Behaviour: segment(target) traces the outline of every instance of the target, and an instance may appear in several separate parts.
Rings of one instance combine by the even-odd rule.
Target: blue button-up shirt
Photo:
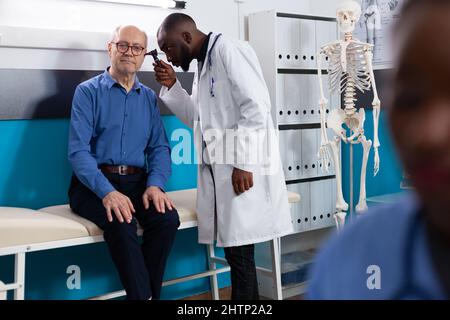
[[[115,189],[99,169],[99,164],[118,165],[126,165],[147,168],[148,174],[147,186],[156,186],[163,189],[171,173],[170,149],[157,104],[156,94],[149,88],[140,83],[136,76],[132,90],[128,92],[110,76],[108,69],[102,74],[94,77],[78,85],[75,92],[72,106],[69,137],[68,156],[74,172],[81,182],[96,194],[101,199]]]

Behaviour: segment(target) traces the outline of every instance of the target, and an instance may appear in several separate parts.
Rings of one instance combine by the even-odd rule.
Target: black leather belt
[[[99,167],[103,173],[113,173],[121,175],[129,175],[141,173],[143,173],[146,171],[142,168],[132,166],[122,165],[113,166],[115,165],[100,165]]]

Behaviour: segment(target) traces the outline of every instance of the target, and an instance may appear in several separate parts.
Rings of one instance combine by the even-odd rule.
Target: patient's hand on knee
[[[175,206],[171,199],[158,187],[154,186],[151,186],[147,188],[142,197],[145,209],[149,209],[150,201],[152,201],[156,209],[159,213],[165,213],[165,209],[166,207],[170,210],[174,210],[172,209],[176,207]]]
[[[130,224],[132,220],[132,215],[135,211],[134,207],[131,201],[128,197],[121,193],[117,191],[112,191],[105,196],[102,201],[104,206],[106,209],[108,221],[111,222],[113,221],[112,213],[113,211],[118,221],[122,223],[125,221]]]

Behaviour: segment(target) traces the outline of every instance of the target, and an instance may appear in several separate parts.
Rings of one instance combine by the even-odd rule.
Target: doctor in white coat
[[[193,81],[192,95],[188,94],[181,86],[172,67],[163,61],[154,64],[157,81],[163,85],[159,96],[173,113],[187,125],[194,128],[194,139],[198,155],[203,155],[199,158],[197,203],[199,243],[212,243],[217,240],[217,246],[224,247],[225,255],[231,269],[232,299],[259,299],[254,256],[254,244],[285,235],[293,231],[284,176],[281,165],[276,133],[271,116],[269,95],[256,54],[247,43],[228,39],[224,35],[211,33],[207,35],[198,30],[193,19],[185,14],[175,13],[168,16],[160,26],[157,36],[159,45],[170,63],[187,71],[192,60],[197,59],[198,68]]]

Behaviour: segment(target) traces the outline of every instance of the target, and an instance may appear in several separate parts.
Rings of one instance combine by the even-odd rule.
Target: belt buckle
[[[119,171],[118,173],[119,175],[124,176],[126,175],[126,171],[127,167],[128,166],[122,165],[119,166]]]

